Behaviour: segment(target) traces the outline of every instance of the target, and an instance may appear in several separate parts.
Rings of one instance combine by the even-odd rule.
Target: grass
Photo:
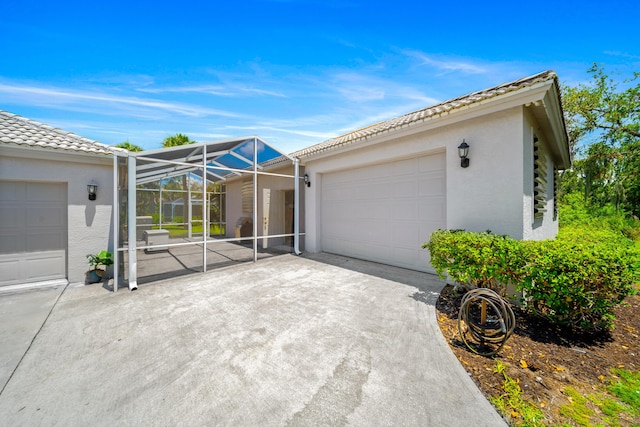
[[[608,388],[609,392],[617,397],[620,401],[629,406],[630,412],[633,415],[640,418],[640,372],[632,372],[621,369],[614,369],[612,372],[615,377],[617,377],[617,380],[611,382]]]
[[[635,424],[630,425],[640,426],[640,372],[633,372],[621,369],[612,369],[612,377],[609,382],[608,386],[593,394],[583,395],[571,387],[564,388],[563,392],[569,398],[569,403],[562,406],[559,411],[565,417],[573,421],[575,425],[587,427],[594,426],[620,426],[623,421],[636,420]]]
[[[621,369],[613,369],[611,378],[608,385],[595,393],[586,395],[582,394],[572,387],[566,387],[563,391],[570,402],[560,407],[559,411],[562,416],[571,421],[571,425],[587,427],[596,426],[612,426],[629,425],[628,420],[640,420],[640,372],[632,372]],[[496,367],[493,371],[504,376],[503,394],[499,396],[490,396],[489,400],[500,412],[508,417],[514,426],[530,427],[547,426],[543,412],[534,404],[524,399],[518,381],[506,374],[506,365],[496,359]],[[631,422],[630,426],[640,426],[640,421]]]
[[[530,427],[545,426],[543,419],[544,417],[542,411],[533,404],[527,401],[523,398],[521,389],[517,381],[506,374],[506,365],[497,360],[494,372],[504,375],[504,383],[503,388],[505,392],[500,396],[496,397],[492,395],[489,399],[494,406],[500,411],[508,416],[516,426]]]
[[[578,426],[587,426],[591,425],[590,421],[595,414],[594,410],[589,407],[589,399],[581,394],[572,387],[568,387],[564,389],[564,393],[571,402],[560,407],[559,412],[565,417],[574,421]]]
[[[170,238],[186,237],[188,235],[188,231],[183,225],[171,224],[166,224],[162,226],[162,229],[169,231]],[[210,226],[210,236],[216,236],[225,235],[225,225],[220,225],[215,224]],[[192,225],[192,234],[202,234],[203,228],[202,223],[197,225]],[[158,226],[154,226],[151,228],[155,230],[161,228]]]

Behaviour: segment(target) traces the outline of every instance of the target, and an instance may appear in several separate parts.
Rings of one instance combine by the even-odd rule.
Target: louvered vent
[[[554,166],[554,172],[553,193],[553,200],[554,204],[553,208],[554,220],[557,220],[558,216],[558,197],[557,199],[558,194],[559,178],[559,173],[558,169]]]
[[[247,180],[242,182],[242,208],[243,212],[248,213],[253,213],[253,180]]]
[[[542,142],[534,135],[534,218],[541,218],[546,210],[546,193],[547,181],[546,158],[542,146]]]

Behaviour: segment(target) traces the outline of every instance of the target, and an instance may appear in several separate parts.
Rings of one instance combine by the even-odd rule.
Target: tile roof
[[[412,112],[399,117],[377,123],[292,153],[291,156],[301,158],[347,145],[356,141],[368,138],[378,134],[415,124],[435,117],[441,114],[446,113],[502,95],[554,79],[557,84],[557,74],[551,70],[510,82],[502,84],[495,87],[476,92],[443,102],[436,105]]]
[[[33,147],[94,154],[110,155],[117,151],[127,152],[124,150],[103,144],[38,122],[0,110],[0,143],[5,144],[13,144],[25,147]]]

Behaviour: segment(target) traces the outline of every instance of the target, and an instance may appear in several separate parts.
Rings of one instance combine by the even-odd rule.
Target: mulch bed
[[[610,332],[591,335],[581,334],[555,326],[536,316],[528,314],[516,307],[512,307],[516,318],[515,330],[498,354],[492,357],[478,355],[469,350],[459,337],[457,317],[462,295],[458,294],[452,286],[445,286],[437,302],[438,321],[443,334],[455,354],[486,396],[498,396],[503,394],[504,376],[494,372],[497,359],[507,366],[506,374],[518,381],[524,398],[533,403],[544,412],[548,425],[556,425],[568,421],[559,414],[559,408],[570,401],[563,391],[568,385],[584,395],[591,394],[603,389],[611,377],[611,368],[621,368],[636,372],[640,370],[640,296],[636,295],[627,298],[616,310],[615,328]],[[630,424],[639,422],[630,419]]]

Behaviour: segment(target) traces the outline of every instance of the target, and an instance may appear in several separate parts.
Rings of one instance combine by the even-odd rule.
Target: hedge
[[[449,276],[454,281],[468,288],[487,287],[505,295],[507,285],[512,284],[521,297],[521,303],[524,308],[543,315],[556,323],[585,329],[613,327],[614,308],[635,291],[635,285],[639,279],[639,256],[631,241],[601,232],[590,233],[583,230],[562,235],[557,240],[535,241],[519,241],[506,236],[457,230],[438,230],[431,235],[430,241],[422,246],[431,252],[431,263],[441,277]]]

